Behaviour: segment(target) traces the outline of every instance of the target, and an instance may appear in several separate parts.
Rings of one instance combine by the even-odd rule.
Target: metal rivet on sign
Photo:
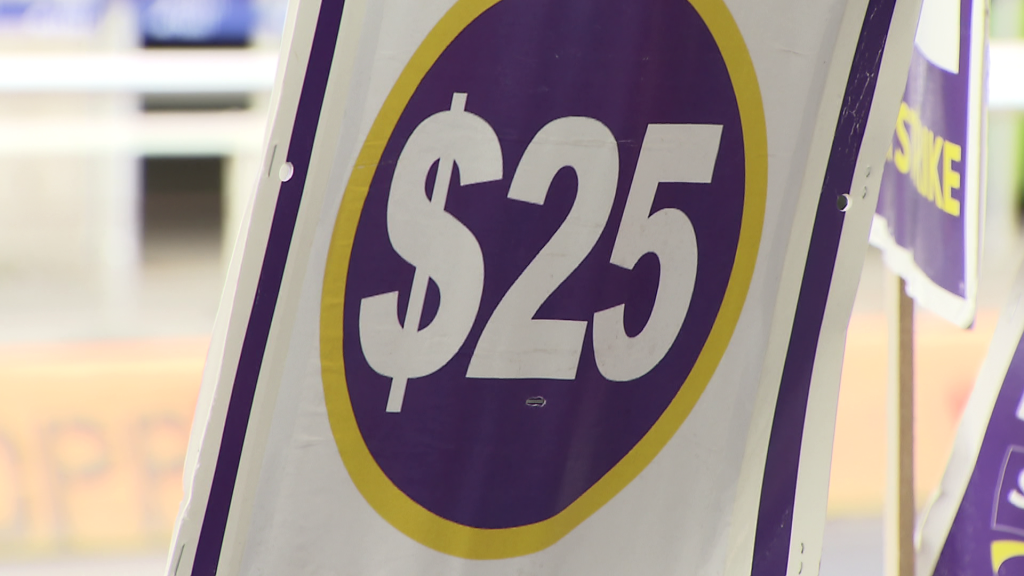
[[[847,194],[842,194],[837,199],[837,208],[842,212],[847,212],[850,206],[851,202],[850,196]]]
[[[294,174],[294,168],[291,162],[284,162],[280,167],[278,174],[279,178],[281,182],[286,182],[290,180]]]
[[[526,405],[532,407],[542,407],[546,405],[546,399],[541,396],[536,396],[526,399]]]

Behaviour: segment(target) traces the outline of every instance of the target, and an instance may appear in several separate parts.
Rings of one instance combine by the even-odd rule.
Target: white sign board
[[[803,573],[818,565],[843,340],[867,239],[880,172],[909,58],[917,5],[908,1],[732,0],[458,0],[321,3],[304,0],[292,6],[288,44],[260,181],[217,324],[186,469],[186,493],[168,566],[168,574],[532,574]]]

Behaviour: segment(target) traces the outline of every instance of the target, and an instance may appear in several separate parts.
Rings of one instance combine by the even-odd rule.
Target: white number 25
[[[534,318],[536,311],[592,250],[607,223],[615,196],[619,164],[617,141],[608,128],[594,118],[568,117],[554,120],[541,129],[528,146],[512,180],[508,194],[509,199],[543,205],[553,178],[565,166],[575,170],[578,186],[574,204],[562,225],[505,294],[486,324],[470,362],[467,377],[513,379],[526,378],[575,379],[588,322],[582,321]],[[647,129],[609,262],[630,271],[644,254],[654,254],[659,262],[660,278],[650,318],[639,334],[628,336],[624,326],[625,303],[595,313],[593,319],[594,352],[599,372],[610,381],[630,381],[645,375],[665,357],[679,333],[690,304],[697,267],[698,248],[693,227],[687,215],[675,208],[664,208],[651,213],[659,183],[710,183],[722,134],[722,125],[692,124],[650,124]]]

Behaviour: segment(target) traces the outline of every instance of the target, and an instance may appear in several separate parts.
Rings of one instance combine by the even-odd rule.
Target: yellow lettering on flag
[[[943,194],[943,189],[939,173],[943,150],[944,139],[940,136],[934,136],[934,140],[929,143],[929,165],[927,185],[929,199],[934,198],[935,203],[940,209],[944,209]],[[931,138],[932,134],[929,130],[929,135]]]
[[[910,167],[910,160],[909,156],[910,146],[910,137],[907,130],[907,122],[910,118],[911,113],[908,105],[904,101],[900,107],[896,129],[896,136],[899,143],[899,147],[895,152],[892,157],[893,162],[899,172],[903,174],[907,174]]]
[[[961,189],[962,175],[953,165],[962,161],[962,146],[950,141],[939,135],[923,123],[919,111],[902,102],[899,111],[895,133],[895,141],[891,144],[886,157],[887,162],[891,161],[899,173],[907,175],[918,193],[942,211],[958,218],[961,212],[961,200],[953,196],[953,190]]]
[[[1003,563],[1013,558],[1024,557],[1024,542],[1013,540],[998,540],[991,543],[991,554],[993,574],[998,575],[999,570]]]
[[[961,162],[962,148],[958,145],[948,141],[944,145],[943,182],[942,186],[944,201],[944,210],[948,213],[954,216],[960,216],[960,201],[952,196],[952,190],[961,188],[961,178],[960,173],[952,168],[952,162]]]

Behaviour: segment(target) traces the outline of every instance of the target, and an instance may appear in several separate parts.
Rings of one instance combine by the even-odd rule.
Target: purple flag
[[[907,281],[908,294],[927,309],[964,328],[972,325],[976,308],[978,265],[978,236],[982,186],[982,135],[984,131],[984,59],[986,31],[983,3],[966,0],[924,0],[915,45],[915,49],[893,139],[884,168],[876,214],[871,233],[871,243],[882,250],[887,265]]]
[[[1007,576],[1024,572],[1024,342],[1024,274],[1022,274],[1003,314],[988,355],[966,409],[948,466],[939,491],[921,525],[921,541],[918,557],[918,574],[932,574],[936,576],[983,575]]]

